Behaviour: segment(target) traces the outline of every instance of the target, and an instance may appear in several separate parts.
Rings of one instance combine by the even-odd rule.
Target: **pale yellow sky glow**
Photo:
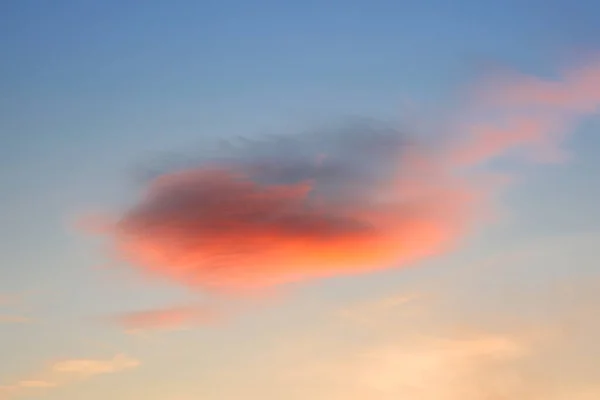
[[[600,400],[600,2],[591,0],[421,1],[375,0],[249,1],[0,0],[0,115],[0,400]]]
[[[426,400],[522,399],[527,400],[592,400],[599,396],[600,347],[596,339],[600,333],[600,325],[593,316],[600,312],[599,280],[569,274],[548,278],[528,277],[527,271],[544,269],[560,271],[566,261],[578,262],[577,270],[584,271],[594,265],[600,243],[600,233],[524,242],[473,263],[461,263],[432,278],[407,281],[380,294],[336,305],[310,308],[311,312],[292,317],[303,302],[298,300],[289,303],[280,299],[266,309],[256,309],[251,318],[229,324],[183,332],[155,332],[145,336],[131,336],[119,345],[137,356],[121,354],[106,357],[56,360],[11,381],[3,381],[2,398],[75,398],[128,400],[134,398],[156,400],[205,399],[209,400],[268,399],[358,400],[412,398]],[[477,301],[461,292],[472,285],[482,288],[483,294]],[[516,285],[509,282],[519,276],[522,281]]]

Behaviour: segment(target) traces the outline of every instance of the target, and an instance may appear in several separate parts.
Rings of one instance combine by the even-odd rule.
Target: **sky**
[[[232,399],[423,400],[588,400],[600,398],[599,292],[600,224],[600,135],[600,27],[596,22],[600,5],[591,0],[473,1],[261,1],[7,0],[0,3],[0,318],[0,399],[87,400],[227,400]]]

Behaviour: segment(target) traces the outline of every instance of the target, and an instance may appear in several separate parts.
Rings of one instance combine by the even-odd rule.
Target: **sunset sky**
[[[0,376],[0,399],[83,400],[596,400],[600,398],[600,157],[600,5],[591,0],[474,1],[372,1],[7,0],[0,2]]]

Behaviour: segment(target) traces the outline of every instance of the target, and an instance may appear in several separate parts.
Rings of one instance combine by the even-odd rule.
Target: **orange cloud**
[[[149,185],[142,199],[108,230],[118,256],[141,270],[190,287],[224,291],[271,286],[309,279],[399,267],[453,248],[485,214],[492,175],[474,171],[493,159],[526,151],[535,156],[554,156],[567,129],[583,115],[594,111],[600,102],[598,94],[600,67],[594,66],[568,72],[564,81],[550,82],[521,77],[489,86],[479,94],[478,104],[463,121],[460,134],[439,150],[392,130],[361,126],[340,132],[298,137],[276,137],[265,140],[249,140],[226,155],[197,166],[159,175]]]

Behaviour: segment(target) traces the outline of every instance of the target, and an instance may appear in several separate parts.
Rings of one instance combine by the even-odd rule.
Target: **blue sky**
[[[511,219],[470,238],[460,252],[432,261],[435,267],[347,278],[309,285],[272,308],[254,312],[267,328],[255,329],[251,314],[227,327],[185,333],[185,343],[200,343],[188,355],[183,344],[162,339],[150,349],[103,321],[104,315],[141,308],[151,308],[196,298],[184,289],[158,283],[150,284],[132,272],[97,269],[107,262],[101,245],[72,228],[73,218],[91,210],[117,209],[131,202],[139,188],[135,173],[164,154],[183,154],[223,138],[267,132],[294,133],[359,116],[398,122],[415,111],[419,120],[435,125],[460,101],[463,90],[491,69],[505,66],[534,76],[555,77],[559,68],[598,52],[600,46],[599,3],[592,1],[444,1],[227,1],[7,0],[0,5],[0,151],[0,292],[10,296],[25,293],[15,306],[4,306],[0,314],[27,314],[33,324],[0,324],[0,354],[8,354],[0,364],[0,386],[43,367],[50,359],[96,357],[104,351],[88,344],[97,342],[119,354],[133,352],[163,364],[172,350],[186,380],[180,396],[172,376],[160,381],[162,370],[149,368],[136,378],[136,370],[122,381],[92,383],[45,393],[47,399],[103,398],[99,393],[115,393],[113,399],[140,398],[142,382],[152,375],[162,385],[156,400],[187,400],[186,394],[204,393],[199,389],[187,389],[194,370],[226,369],[229,356],[210,352],[208,362],[196,359],[203,350],[225,343],[231,353],[257,358],[243,338],[269,336],[318,319],[320,301],[333,308],[350,299],[377,296],[414,279],[432,279],[472,261],[494,257],[505,249],[559,235],[593,235],[600,223],[599,203],[598,120],[590,117],[566,143],[574,158],[568,164],[536,167],[502,197],[502,206],[510,211]],[[206,398],[235,398],[224,389],[213,388]],[[556,262],[551,271],[570,271],[571,266]],[[298,315],[297,322],[284,319],[286,313]],[[587,250],[585,261],[598,256]],[[546,273],[543,265],[531,277]],[[594,274],[587,265],[581,274]],[[481,293],[473,287],[473,299]]]

